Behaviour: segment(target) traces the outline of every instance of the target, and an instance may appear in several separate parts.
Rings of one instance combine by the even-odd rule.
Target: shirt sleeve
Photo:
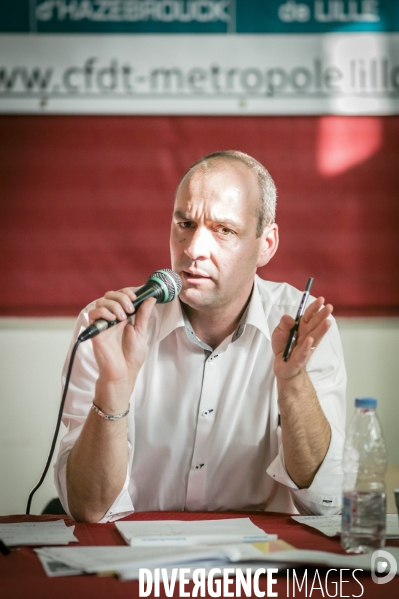
[[[67,433],[61,441],[59,452],[54,468],[54,481],[61,502],[67,514],[71,516],[68,503],[66,479],[66,471],[68,456],[81,432],[93,401],[96,381],[98,377],[98,368],[95,360],[91,340],[81,343],[76,354],[63,413],[63,422],[67,429]],[[127,474],[124,485],[120,493],[100,522],[106,522],[116,520],[129,514],[134,511],[133,504],[129,494],[130,469],[133,450],[130,441],[128,447],[129,453]],[[93,305],[89,305],[79,316],[76,323],[71,344],[66,359],[62,375],[62,386],[64,387],[67,370],[72,350],[78,335],[89,325],[87,313]],[[133,414],[128,413],[133,419]]]
[[[327,453],[314,478],[311,485],[305,489],[299,489],[287,473],[285,466],[283,445],[280,441],[278,454],[267,470],[268,474],[275,480],[289,488],[295,506],[302,515],[330,515],[339,513],[341,509],[343,476],[342,465],[343,448],[345,439],[346,391],[346,374],[341,343],[335,319],[332,319],[332,324],[329,330],[309,360],[307,369],[309,377],[315,389],[321,407],[330,425],[331,431],[331,439]]]

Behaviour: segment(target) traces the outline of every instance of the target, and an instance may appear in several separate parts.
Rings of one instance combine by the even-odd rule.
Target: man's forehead
[[[233,184],[221,190],[217,189],[213,190],[206,189],[198,190],[183,189],[176,197],[174,207],[174,217],[189,220],[201,215],[212,220],[238,222],[239,218],[253,211],[254,205],[250,198],[239,190]]]
[[[219,199],[225,202],[229,195],[234,197],[243,196],[248,202],[252,198],[259,202],[260,197],[260,189],[256,173],[246,165],[238,161],[213,160],[210,164],[202,163],[187,173],[180,183],[175,196],[175,205],[179,203],[178,199],[185,203],[199,194],[205,193],[203,199],[211,199],[215,204]]]
[[[257,175],[254,172],[249,166],[238,160],[234,159],[214,158],[200,163],[186,173],[183,181],[189,181],[198,178],[204,177],[211,180],[214,178],[216,180],[227,173],[237,179],[242,178],[245,180],[253,182]]]

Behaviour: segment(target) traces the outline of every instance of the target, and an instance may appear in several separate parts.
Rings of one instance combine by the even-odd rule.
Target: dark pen
[[[307,282],[297,313],[294,326],[290,331],[289,337],[282,357],[284,361],[288,361],[297,339],[297,334],[299,327],[300,320],[304,312],[306,305],[314,279],[310,277]]]

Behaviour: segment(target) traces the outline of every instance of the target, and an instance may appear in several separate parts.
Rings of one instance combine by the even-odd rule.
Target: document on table
[[[249,518],[226,519],[194,521],[172,520],[148,521],[134,521],[116,522],[116,527],[126,542],[132,546],[173,546],[177,545],[188,546],[203,544],[204,545],[220,545],[230,543],[250,543],[277,540],[277,535],[269,535],[252,523]]]
[[[47,522],[33,522],[11,523],[0,524],[0,539],[9,547],[27,545],[66,545],[71,542],[76,542],[79,540],[73,535],[75,526],[67,527],[63,519],[55,521]]]
[[[113,546],[102,547],[98,546],[60,547],[36,549],[36,553],[40,556],[47,557],[57,562],[63,563],[71,568],[83,570],[88,573],[111,571],[119,572],[134,568],[166,567],[171,564],[180,563],[184,568],[184,564],[206,560],[213,560],[229,562],[238,560],[242,554],[240,546],[229,545],[225,546],[171,547],[166,546],[158,547],[151,546],[147,547]],[[258,554],[257,550],[253,549],[251,555]],[[244,547],[251,547],[251,545],[244,545]]]
[[[160,568],[203,567],[213,564],[232,564],[240,562],[251,563],[261,560],[269,553],[278,557],[277,553],[292,549],[287,543],[280,541],[268,543],[225,545],[180,547],[163,546],[131,547],[127,546],[87,547],[66,547],[44,548],[35,550],[39,557],[48,576],[65,575],[76,573],[100,573],[108,572],[117,573],[121,578],[128,579],[135,578],[141,568],[153,569]],[[281,561],[274,556],[271,562]]]
[[[193,572],[198,569],[204,569],[207,577],[211,569],[218,568],[221,570],[220,576],[223,576],[223,569],[228,568],[229,572],[233,572],[232,576],[235,576],[236,570],[241,570],[245,575],[249,568],[252,575],[259,567],[270,568],[276,568],[280,569],[287,568],[288,564],[279,560],[279,556],[275,553],[296,549],[281,539],[275,541],[256,543],[252,546],[264,553],[274,553],[274,559],[266,564],[248,560],[235,562],[226,562],[226,560],[205,560],[184,564],[178,563],[169,565],[165,568],[161,568],[165,571],[163,578],[166,576],[168,580],[179,579],[180,570],[183,564],[185,570],[188,569],[185,573],[185,578],[192,579]],[[139,580],[140,569],[136,567],[124,570],[118,573],[118,577],[122,580]],[[150,566],[149,570],[154,575],[155,568]]]
[[[258,568],[273,568],[284,569],[302,565],[308,567],[313,566],[319,566],[338,569],[358,569],[368,572],[373,569],[372,560],[372,553],[368,553],[359,555],[349,554],[345,555],[319,551],[290,549],[286,551],[282,551],[261,556],[252,555],[251,558],[247,551],[247,560],[244,556],[241,560],[228,563],[224,562],[217,562],[209,563],[205,562],[193,564],[186,564],[190,569],[190,573],[185,578],[191,578],[194,568],[205,568],[206,576],[211,568],[220,568],[223,573],[224,568],[240,569],[245,574],[247,568],[250,568],[253,574]],[[124,580],[139,579],[139,570],[130,569],[120,573],[120,578]],[[393,556],[395,560],[399,563],[399,547],[387,547],[383,548]],[[173,568],[169,565],[166,569],[166,574],[170,580],[173,574]],[[178,568],[181,566],[174,565]]]
[[[47,576],[49,577],[72,576],[85,574],[84,570],[71,567],[53,558],[47,556],[43,556],[39,554],[38,556],[40,561]]]
[[[341,533],[341,523],[342,515],[333,515],[331,516],[292,516],[293,519],[298,522],[310,526],[331,537]],[[386,514],[386,539],[395,539],[399,538],[399,522],[397,514]]]
[[[88,573],[111,572],[118,574],[122,579],[133,579],[138,577],[139,569],[144,568],[151,570],[155,568],[166,568],[169,572],[174,568],[187,568],[191,569],[217,567],[222,569],[227,567],[240,568],[244,571],[246,567],[256,568],[285,567],[303,564],[307,566],[316,565],[334,568],[360,569],[370,572],[372,554],[354,555],[341,555],[327,552],[291,549],[266,553],[257,546],[246,543],[234,545],[191,547],[123,547],[63,547],[35,549],[40,557],[76,570],[83,570]],[[388,547],[384,547],[399,563],[399,547]]]

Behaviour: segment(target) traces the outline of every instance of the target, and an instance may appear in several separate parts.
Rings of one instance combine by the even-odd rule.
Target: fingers
[[[312,336],[313,341],[310,347],[314,349],[317,347],[327,332],[331,325],[331,321],[327,320],[324,320],[312,333],[311,338]]]
[[[139,308],[135,317],[134,326],[137,332],[146,336],[148,323],[151,313],[156,302],[156,298],[149,298],[142,303]]]
[[[135,311],[132,301],[137,297],[131,288],[125,288],[119,291],[110,291],[105,294],[104,297],[97,300],[93,309],[89,311],[89,318],[91,322],[99,318],[102,318],[110,321],[116,319],[122,321],[124,320]]]
[[[324,297],[319,297],[310,304],[306,310],[300,322],[298,336],[298,340],[296,346],[296,359],[300,362],[307,361],[310,357],[312,353],[327,332],[331,325],[329,318],[333,310],[333,306],[329,304],[324,305]]]
[[[119,291],[110,291],[105,294],[104,299],[110,302],[114,302],[120,305],[125,313],[128,315],[134,313],[134,307],[132,302],[136,297],[135,293],[127,288],[124,289]]]
[[[295,324],[295,319],[290,316],[286,314],[282,316],[278,325],[278,328],[283,331],[290,331]]]
[[[289,359],[288,367],[294,370],[294,374],[296,374],[305,367],[312,353],[312,347],[314,343],[314,339],[310,336],[300,340],[302,341],[295,346]]]
[[[313,302],[309,305],[304,314],[301,320],[301,325],[300,330],[307,333],[307,334],[311,333],[317,329],[321,323],[327,320],[333,311],[333,306],[329,304],[324,305],[324,297],[319,297]]]
[[[313,326],[317,326],[318,323],[322,320],[326,318],[331,314],[333,310],[333,305],[329,304],[324,305],[324,301],[325,301],[323,297],[319,297],[311,303],[307,308],[302,318],[302,322],[307,324],[313,322]]]
[[[333,310],[332,304],[328,304],[317,311],[312,311],[309,319],[309,313],[307,316],[309,320],[302,319],[299,329],[299,345],[301,346],[301,350],[310,356],[312,352],[317,346],[327,332],[331,325],[329,318]],[[314,304],[319,305],[319,303],[314,302]],[[318,298],[319,300],[323,300],[323,298]]]
[[[295,322],[294,318],[284,315],[273,332],[272,341],[273,348],[276,358],[274,365],[274,371],[277,377],[283,379],[289,379],[298,375],[306,366],[310,358],[318,345],[331,326],[331,321],[329,318],[333,310],[333,306],[329,304],[324,305],[324,297],[319,297],[309,305],[300,321],[299,326],[297,341],[292,351],[288,361],[283,361],[282,356],[287,342],[289,330],[293,327]]]

